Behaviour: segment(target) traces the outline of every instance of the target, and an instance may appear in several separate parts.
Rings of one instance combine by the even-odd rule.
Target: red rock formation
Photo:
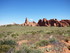
[[[33,21],[34,22],[29,22],[27,18],[26,17],[25,23],[21,24],[23,26],[36,26],[37,24],[37,23]]]
[[[70,26],[70,20],[63,20],[59,21],[56,19],[52,19],[48,20],[45,18],[44,17],[42,21],[41,18],[38,22],[38,25],[41,26],[50,26],[61,27],[65,27]]]
[[[38,21],[38,25],[41,26],[43,25],[42,21],[43,22],[41,19]]]
[[[56,26],[56,20],[54,19],[50,19],[49,22],[51,26]]]
[[[64,21],[67,22],[70,26],[70,20],[62,20],[60,21]]]
[[[25,23],[28,24],[29,24],[29,22],[27,18],[26,17]]]
[[[50,19],[49,22],[51,26],[53,26],[62,27],[62,26],[61,22],[56,19]]]
[[[38,22],[38,25],[41,26],[57,26],[61,27],[61,23],[56,19],[52,19],[48,20],[44,18],[42,21],[41,18]]]
[[[50,25],[48,20],[45,18],[43,18],[43,26],[49,26]]]
[[[62,20],[59,22],[61,22],[63,27],[66,27],[70,25],[66,22],[67,21]]]
[[[41,18],[38,22],[38,25],[41,26],[49,26],[49,21],[45,18],[44,17],[42,21]]]
[[[52,19],[48,20],[45,18],[39,20],[38,23],[37,23],[33,21],[34,22],[29,22],[27,18],[26,17],[25,23],[20,25],[25,26],[50,26],[61,27],[65,27],[70,26],[70,20],[63,20],[59,21],[56,19]]]

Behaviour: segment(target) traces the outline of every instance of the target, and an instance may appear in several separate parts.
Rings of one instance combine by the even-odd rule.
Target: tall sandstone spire
[[[29,22],[27,18],[25,19],[25,23],[22,24],[22,26],[36,26],[37,24],[37,23],[33,21],[34,22]]]
[[[27,18],[25,19],[25,23],[27,23],[28,25],[29,22]]]

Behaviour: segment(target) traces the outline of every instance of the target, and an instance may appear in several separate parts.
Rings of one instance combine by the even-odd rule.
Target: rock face
[[[29,22],[27,18],[26,17],[25,23],[21,24],[23,26],[37,26],[37,23],[33,21],[34,22]]]
[[[34,22],[29,22],[27,18],[26,17],[25,23],[21,24],[23,26],[48,26],[46,27],[50,26],[61,27],[66,27],[70,26],[70,20],[60,20],[60,21],[56,19],[52,19],[48,20],[45,18],[39,20],[38,23],[37,23],[33,21]]]
[[[48,20],[45,18],[41,19],[38,21],[38,26],[50,26],[61,27],[65,27],[70,26],[70,20],[63,20],[59,21],[56,19],[52,19]]]
[[[61,22],[63,27],[68,26],[70,25],[65,21],[61,20],[60,22]]]
[[[41,19],[38,21],[38,25],[41,26],[50,26],[49,21],[45,18],[44,17],[42,21]]]

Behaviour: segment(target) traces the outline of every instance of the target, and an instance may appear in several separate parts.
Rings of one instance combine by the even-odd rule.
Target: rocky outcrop
[[[41,19],[38,21],[38,25],[41,26],[50,26],[49,21],[45,18],[44,17],[42,21]]]
[[[68,24],[66,25],[70,25],[70,20],[60,20],[66,22]]]
[[[70,26],[70,20],[60,20],[60,21],[56,19],[52,19],[48,20],[45,18],[39,20],[37,24],[35,21],[31,22],[30,23],[26,17],[25,23],[21,24],[23,26],[48,26],[46,27],[50,26],[61,27],[66,27]]]
[[[29,22],[27,18],[26,17],[25,23],[21,24],[23,26],[37,26],[37,23],[33,21],[34,22]]]
[[[56,26],[54,27],[58,26],[61,27],[61,23],[56,19],[50,19],[49,22],[50,26]]]
[[[69,25],[66,21],[62,20],[59,22],[61,22],[63,27],[69,26]]]
[[[65,27],[70,26],[70,20],[63,20],[59,21],[56,19],[52,19],[48,20],[45,18],[41,19],[38,21],[38,26],[50,26],[61,27]]]

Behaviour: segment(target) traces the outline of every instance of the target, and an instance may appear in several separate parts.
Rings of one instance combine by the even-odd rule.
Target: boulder
[[[63,24],[61,25],[64,27],[70,26],[69,25],[66,21],[62,20],[59,22]]]
[[[62,20],[60,21],[64,21],[67,22],[70,26],[70,20]]]
[[[55,26],[60,27],[62,26],[60,22],[61,21],[59,21],[56,19],[50,19],[49,22],[51,26]]]
[[[40,19],[38,22],[39,27],[40,26],[43,26],[43,20]]]
[[[49,26],[50,25],[48,20],[45,18],[44,17],[42,21],[41,18],[38,22],[38,25],[41,26]]]

